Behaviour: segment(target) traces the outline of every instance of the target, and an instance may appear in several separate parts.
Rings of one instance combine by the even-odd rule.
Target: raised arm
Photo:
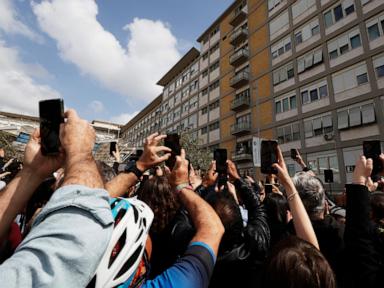
[[[171,150],[167,147],[158,145],[167,135],[158,135],[158,132],[149,136],[146,140],[143,153],[139,160],[135,164],[137,169],[142,173],[151,168],[161,163],[169,158]],[[139,178],[135,173],[127,173],[125,172],[120,174],[104,185],[107,191],[108,191],[111,197],[121,197],[127,192],[129,188],[136,184]],[[159,153],[168,153],[160,157]]]
[[[23,169],[18,174],[3,190],[0,195],[0,239],[2,238],[16,217],[24,208],[34,192],[42,181],[63,165],[64,156],[62,152],[58,157],[49,157],[41,155],[40,146],[40,133],[38,128],[32,134],[30,140],[27,145],[25,151],[23,163]]]
[[[299,195],[289,175],[280,147],[278,147],[278,163],[273,165],[278,171],[278,177],[280,182],[284,186],[286,193],[290,210],[292,214],[295,231],[297,236],[302,239],[305,240],[313,245],[319,250],[319,245],[312,225],[308,215],[303,204]]]

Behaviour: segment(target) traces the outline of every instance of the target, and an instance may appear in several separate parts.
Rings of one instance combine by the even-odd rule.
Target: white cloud
[[[117,116],[112,117],[110,120],[111,122],[119,124],[126,124],[134,117],[140,112],[138,111],[131,113],[124,113]]]
[[[103,103],[101,101],[95,100],[91,102],[88,106],[92,111],[94,113],[98,113],[103,112],[105,108],[104,107]]]
[[[172,34],[167,25],[163,22],[136,18],[124,28],[130,35],[127,47],[121,45],[114,35],[104,29],[97,19],[98,7],[94,0],[44,0],[40,3],[33,3],[32,7],[41,29],[56,41],[58,49],[62,58],[76,65],[81,72],[96,79],[106,87],[111,90],[126,96],[128,100],[145,101],[151,100],[161,92],[161,88],[155,84],[180,57],[177,47],[177,40]]]
[[[42,67],[36,64],[24,64],[21,60],[16,49],[8,47],[0,38],[0,110],[3,111],[11,112],[34,115],[38,115],[38,101],[45,99],[56,98],[61,98],[60,94],[56,91],[48,86],[38,84],[33,78],[33,71],[30,67],[36,67],[45,71]]]
[[[13,34],[19,34],[29,38],[30,39],[40,43],[43,41],[41,36],[37,34],[31,29],[22,22],[21,21],[17,12],[14,5],[13,6],[12,0],[0,0],[0,29],[6,33]]]

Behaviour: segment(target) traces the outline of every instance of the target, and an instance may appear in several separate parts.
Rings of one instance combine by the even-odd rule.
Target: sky
[[[161,93],[162,88],[155,83],[192,47],[200,48],[196,40],[234,0],[94,0],[0,0],[0,111],[38,116],[38,101],[45,99],[64,98],[65,108],[74,108],[82,118],[89,120],[101,120],[125,124],[152,100]]]

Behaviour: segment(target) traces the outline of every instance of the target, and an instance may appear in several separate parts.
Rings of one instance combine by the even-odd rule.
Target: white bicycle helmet
[[[98,267],[94,277],[87,287],[93,287],[98,288],[103,287],[135,287],[137,283],[137,276],[140,264],[142,261],[149,230],[154,216],[152,211],[146,204],[141,201],[136,199],[112,198],[110,202],[112,212],[115,222],[111,239],[107,249]]]

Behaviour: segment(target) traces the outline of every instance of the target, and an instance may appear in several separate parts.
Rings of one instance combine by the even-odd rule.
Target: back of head
[[[243,223],[240,210],[238,205],[234,199],[232,195],[227,192],[222,192],[211,194],[206,200],[213,208],[218,215],[225,229],[224,235],[220,244],[220,251],[227,251],[237,246],[240,242],[242,238],[243,227]]]
[[[298,172],[292,179],[294,184],[309,215],[311,219],[317,218],[320,213],[324,212],[325,206],[325,190],[321,180],[316,177],[312,176],[305,172]]]
[[[312,245],[307,242],[292,236],[284,240],[277,244],[268,262],[265,277],[265,287],[294,288],[304,288],[308,287],[315,288],[320,288],[324,287],[331,288],[336,287],[334,274],[329,264],[322,254]]]
[[[374,220],[374,221],[384,223],[384,193],[382,192],[376,192],[371,194],[371,199],[370,199],[372,211],[372,216]]]
[[[288,203],[286,198],[282,195],[277,193],[272,193],[268,195],[267,196],[264,202],[264,204],[268,218],[269,223],[274,223],[287,224],[287,212],[289,209]]]
[[[179,207],[178,202],[172,190],[167,178],[164,176],[154,176],[146,181],[142,187],[137,192],[138,199],[142,200],[145,203],[151,208],[155,215],[153,223],[151,227],[151,232],[161,232],[169,223],[172,219],[176,213]]]

